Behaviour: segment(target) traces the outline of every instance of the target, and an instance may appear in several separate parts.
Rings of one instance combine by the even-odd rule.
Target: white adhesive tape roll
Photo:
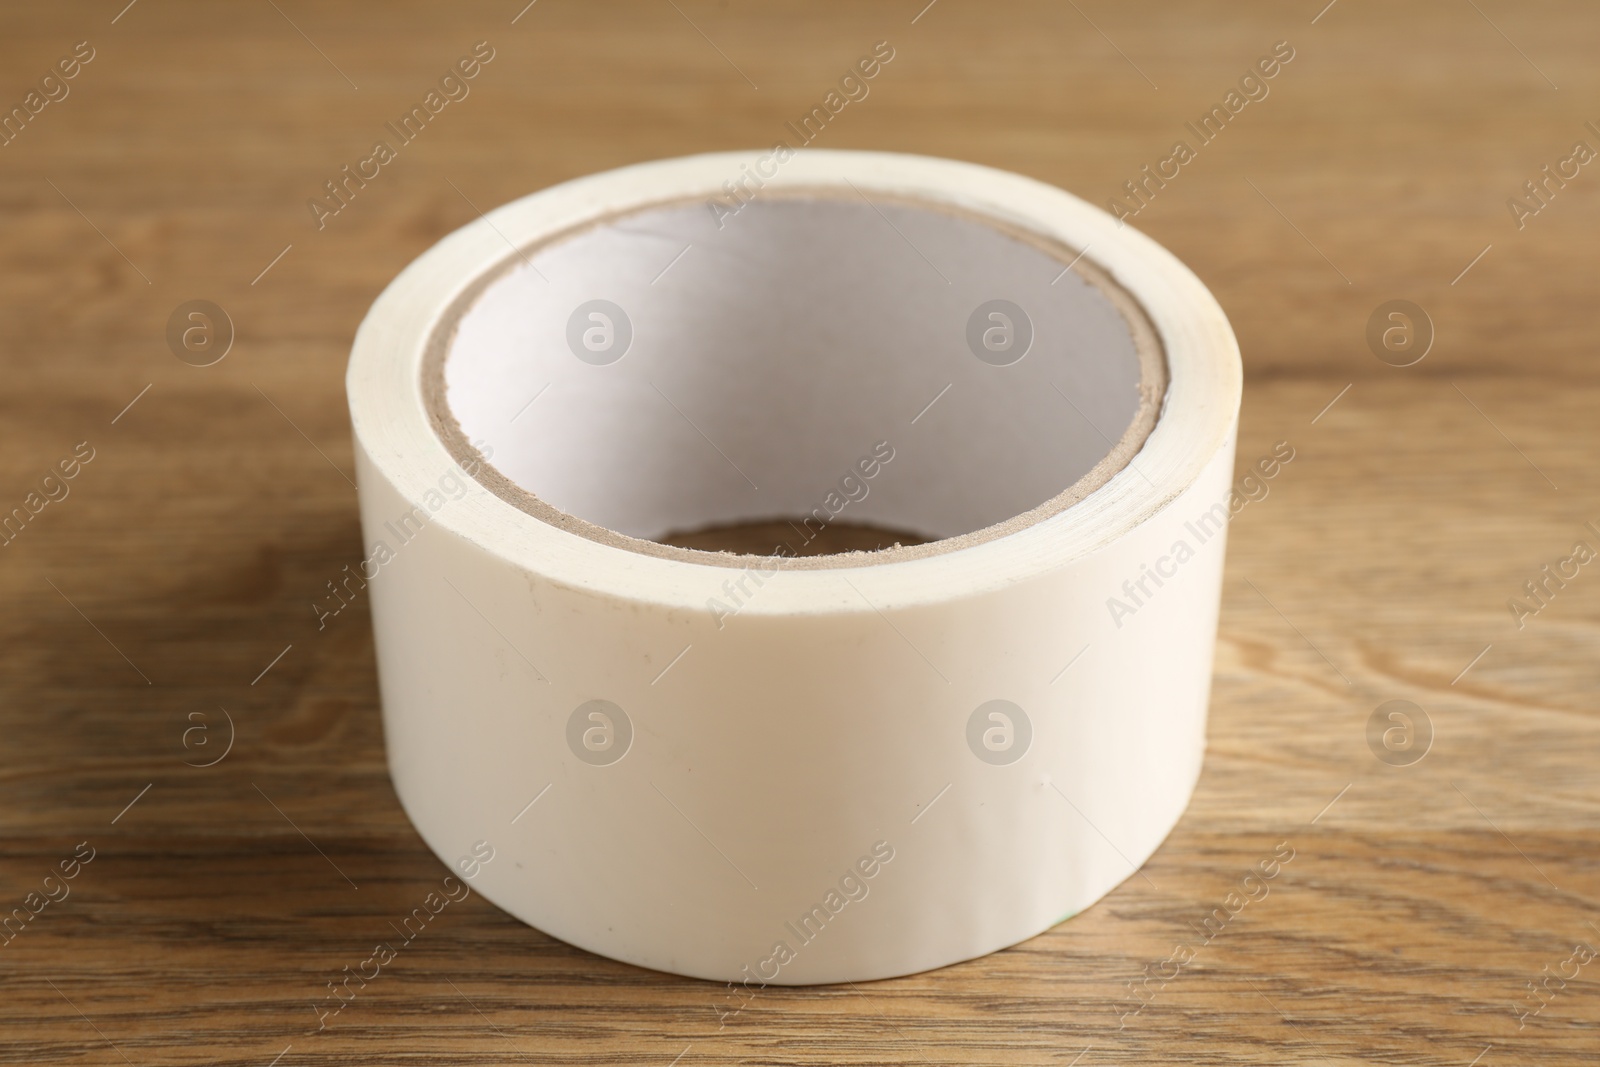
[[[1091,904],[1145,861],[1179,818],[1200,771],[1241,379],[1237,346],[1223,313],[1198,279],[1159,246],[1060,189],[970,164],[895,154],[810,151],[705,155],[631,167],[570,182],[507,205],[440,241],[380,295],[357,335],[348,375],[388,752],[396,792],[426,842],[503,909],[566,942],[644,967],[755,986],[885,978],[975,957],[1030,937]],[[714,553],[689,547],[700,528],[765,523],[779,556]],[[808,556],[834,534],[866,525],[904,532],[898,547]]]

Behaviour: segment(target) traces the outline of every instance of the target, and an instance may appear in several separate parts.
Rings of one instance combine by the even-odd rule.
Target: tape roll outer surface
[[[388,760],[399,800],[429,847],[463,874],[498,907],[563,941],[630,964],[721,982],[798,985],[893,977],[970,959],[1022,941],[1081,911],[1137,870],[1181,817],[1201,768],[1241,381],[1237,344],[1221,309],[1196,277],[1156,243],[1055,187],[977,165],[895,154],[804,150],[776,165],[759,153],[724,153],[649,163],[575,180],[514,202],[451,234],[406,268],[375,302],[355,338],[348,379]],[[796,561],[665,548],[649,525],[807,514],[797,500],[837,501],[840,470],[862,483],[879,439],[896,454],[874,472],[862,517],[934,535],[929,545]],[[1042,376],[1014,399],[993,391],[1008,369],[968,342],[969,322],[1016,328],[954,299],[1009,297],[984,264],[1048,256],[1069,280],[1031,291],[1031,350],[1014,366]],[[1053,336],[1088,338],[1072,360],[1094,370],[1111,289],[1131,298],[1158,355],[1160,392],[1090,383],[1074,402],[1070,367],[1050,368]],[[777,299],[832,271],[835,303],[774,324],[762,342],[697,344],[712,321],[740,324],[769,282]],[[589,297],[628,307],[629,352],[607,367],[568,341],[569,316],[613,343],[617,317],[579,315]],[[799,335],[781,370],[751,370],[751,410],[721,416],[696,400],[709,387],[738,399],[741,373]],[[839,232],[867,268],[761,243]],[[864,330],[874,351],[894,349],[894,329],[946,331],[907,355],[833,357]],[[1055,452],[1109,451],[1142,397],[1151,417],[1123,454],[1061,467]],[[613,441],[653,429],[635,458],[613,456]],[[1079,318],[1054,323],[1048,305],[1071,290]],[[730,200],[727,183],[756,165],[763,181]],[[1118,366],[1129,367],[1138,332],[1125,321]],[[890,331],[849,302],[865,290]],[[1036,489],[1050,477],[1065,495],[1051,505]],[[1025,506],[996,515],[1013,483]],[[714,319],[683,321],[709,301]]]

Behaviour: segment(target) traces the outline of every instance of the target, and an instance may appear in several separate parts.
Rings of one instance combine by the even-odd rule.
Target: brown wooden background
[[[0,556],[0,912],[17,906],[80,840],[96,859],[0,955],[0,1061],[33,1064],[627,1063],[734,1064],[1576,1064],[1600,1057],[1600,962],[1590,963],[1519,1029],[1528,983],[1560,968],[1580,940],[1600,947],[1600,564],[1589,566],[1519,632],[1505,602],[1600,519],[1596,275],[1600,164],[1586,167],[1519,232],[1505,201],[1600,119],[1599,12],[1584,2],[1339,2],[1078,3],[799,3],[537,0],[427,5],[95,0],[0,10],[0,101],[16,101],[78,40],[97,56],[0,156],[0,508],[19,504],[50,466],[87,439],[96,457]],[[1103,203],[1280,39],[1296,59],[1136,220],[1210,284],[1235,323],[1247,364],[1240,462],[1287,438],[1299,456],[1234,524],[1205,773],[1189,813],[1146,869],[1082,916],[1016,949],[932,974],[859,986],[766,992],[719,1029],[719,987],[624,967],[556,943],[476,898],[448,912],[323,1033],[310,1005],[445,873],[400,812],[386,775],[365,603],[318,629],[310,604],[360,548],[342,380],[348,344],[370,300],[406,262],[484,208],[581,174],[651,158],[768,144],[879,39],[897,58],[817,143],[952,156],[1021,171]],[[497,51],[472,88],[319,233],[304,202],[479,39]],[[1250,905],[1121,1030],[1128,988],[1282,840],[1297,851],[1266,899]],[[163,337],[172,308],[197,297],[225,306],[238,330],[228,358],[203,370],[174,359]],[[1372,309],[1394,297],[1424,305],[1438,333],[1428,358],[1404,370],[1378,362],[1363,339]],[[1436,735],[1428,757],[1408,768],[1380,764],[1364,739],[1371,710],[1389,698],[1423,705]],[[232,753],[210,770],[184,766],[219,751],[182,743],[195,712],[224,740],[220,706],[238,726]]]

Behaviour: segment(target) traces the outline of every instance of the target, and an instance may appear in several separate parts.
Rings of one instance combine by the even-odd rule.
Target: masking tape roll
[[[906,155],[777,149],[652,162],[576,180],[514,202],[451,234],[409,266],[376,301],[355,340],[348,376],[388,756],[397,795],[427,844],[505,911],[575,946],[648,968],[752,986],[877,979],[971,959],[1030,937],[1093,903],[1148,859],[1183,812],[1201,767],[1241,380],[1237,345],[1221,309],[1194,275],[1154,242],[1055,187],[981,166]],[[740,525],[766,538],[759,553],[706,552],[706,529]],[[815,553],[838,533],[874,528],[901,532],[873,551]]]

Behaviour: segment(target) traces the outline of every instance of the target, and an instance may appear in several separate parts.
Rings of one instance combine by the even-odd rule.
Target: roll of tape
[[[565,942],[643,967],[749,985],[873,980],[969,959],[1025,939],[1082,910],[1136,870],[1180,818],[1201,767],[1241,377],[1236,340],[1204,285],[1160,246],[1072,196],[1027,178],[969,164],[890,154],[779,149],[635,165],[571,182],[511,203],[450,235],[410,265],[376,301],[355,339],[348,377],[388,755],[398,796],[426,843],[501,908]],[[765,539],[761,553],[705,552],[706,529],[739,525]],[[814,554],[838,533],[892,530],[882,549]]]

